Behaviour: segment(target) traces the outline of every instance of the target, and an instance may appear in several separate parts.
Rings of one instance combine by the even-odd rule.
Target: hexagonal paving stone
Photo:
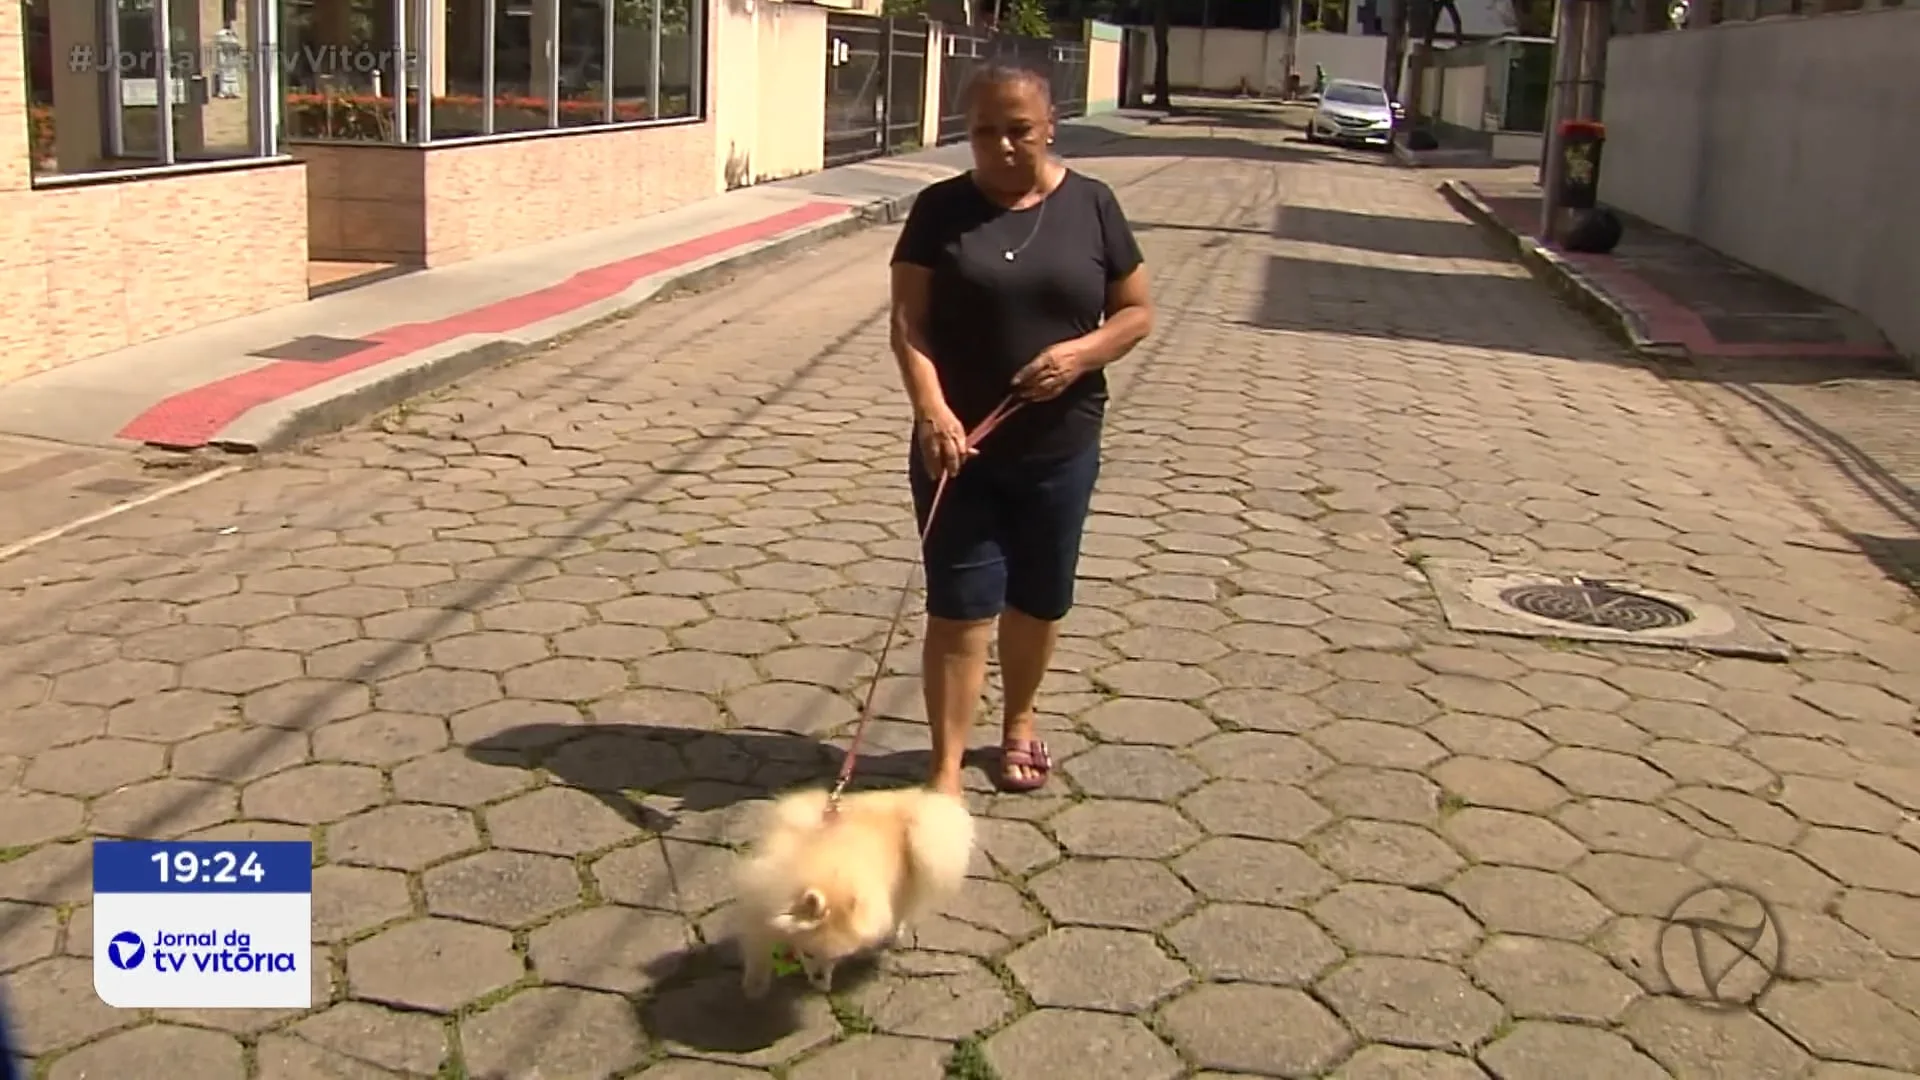
[[[1300,990],[1247,984],[1200,986],[1162,1011],[1161,1026],[1192,1061],[1204,1068],[1296,1076],[1317,1076],[1353,1049],[1354,1037],[1322,1006]]]
[[[1538,761],[1539,768],[1577,794],[1645,802],[1656,798],[1676,786],[1672,779],[1638,759],[1604,750],[1561,746]]]
[[[549,982],[627,994],[643,993],[678,972],[695,939],[684,917],[608,904],[565,916],[534,931],[529,938],[529,958],[536,973]]]
[[[1850,781],[1801,775],[1786,775],[1783,780],[1778,802],[1802,820],[1811,824],[1853,829],[1873,833],[1892,833],[1906,820],[1903,811],[1890,802]]]
[[[1757,1003],[1760,1014],[1819,1057],[1857,1062],[1914,1074],[1920,1071],[1920,1019],[1856,983],[1775,983]]]
[[[1338,822],[1314,838],[1312,848],[1323,864],[1344,878],[1415,886],[1434,886],[1449,878],[1465,864],[1463,859],[1431,831],[1412,825],[1349,818]]]
[[[891,953],[875,975],[849,990],[851,1003],[883,1034],[951,1040],[998,1026],[1018,1011],[1006,988],[976,958],[936,952],[906,951]]]
[[[1122,698],[1102,703],[1079,717],[1080,722],[1109,742],[1170,746],[1182,746],[1215,733],[1217,728],[1205,713],[1191,705],[1180,702],[1146,699]]]
[[[1037,875],[1029,884],[1033,895],[1055,920],[1061,923],[1154,931],[1192,908],[1195,900],[1187,887],[1162,864],[1135,860],[1092,860],[1070,859]]]
[[[476,762],[458,750],[448,750],[411,761],[394,770],[392,778],[394,796],[403,800],[467,807],[476,806],[497,800],[532,786],[537,779],[522,769]]]
[[[1638,1002],[1627,1015],[1621,1030],[1642,1049],[1676,1076],[1723,1074],[1749,1080],[1797,1080],[1805,1075],[1812,1060],[1806,1052],[1748,1009],[1703,1009],[1696,1003],[1672,997],[1655,997]]]
[[[1413,1050],[1382,1045],[1372,1045],[1361,1049],[1333,1074],[1333,1080],[1486,1080],[1486,1073],[1467,1058],[1436,1051]]]
[[[986,1063],[1000,1080],[1052,1080],[1071,1075],[1099,1076],[1104,1080],[1173,1080],[1185,1071],[1180,1058],[1136,1019],[1111,1014],[1054,1009],[1032,1011],[987,1040],[983,1048]]]
[[[1211,838],[1174,861],[1173,868],[1198,891],[1212,900],[1292,906],[1322,894],[1334,885],[1337,879],[1300,849],[1290,845],[1239,838]]]
[[[6,981],[12,1051],[27,1057],[38,1057],[85,1042],[128,1023],[128,1016],[102,1002],[93,988],[91,963],[77,958],[60,956],[46,959],[9,974]],[[9,865],[18,866],[21,859]]]
[[[1478,807],[1471,807],[1449,816],[1442,824],[1440,832],[1475,862],[1524,866],[1540,869],[1559,870],[1571,865],[1587,853],[1585,847],[1560,827],[1538,816]]]
[[[328,864],[314,870],[312,913],[315,941],[339,942],[412,913],[412,899],[403,875],[389,871]]]
[[[801,995],[782,1008],[743,1008],[738,972],[723,972],[660,992],[646,1004],[643,1024],[667,1052],[728,1064],[763,1068],[782,1065],[817,1047],[833,1041],[841,1032],[826,995],[813,994]]]
[[[1603,1076],[1611,1080],[1670,1080],[1665,1070],[1619,1035],[1586,1027],[1546,1021],[1524,1021],[1479,1054],[1480,1062],[1498,1080],[1537,1080],[1542,1077],[1580,1075]]]
[[[429,913],[513,928],[526,926],[579,903],[581,884],[573,863],[560,858],[509,851],[487,851],[433,868],[422,877]]]
[[[181,686],[225,694],[248,694],[300,678],[305,672],[300,656],[288,652],[243,648],[202,658],[184,665],[181,670]]]
[[[1362,720],[1340,720],[1312,732],[1306,737],[1335,761],[1346,764],[1395,769],[1421,769],[1447,756],[1447,750],[1419,730],[1394,724]]]
[[[1716,839],[1705,840],[1689,859],[1689,865],[1708,880],[1743,885],[1765,895],[1769,902],[1820,910],[1840,893],[1840,885],[1801,856],[1766,845]],[[1657,899],[1669,899],[1674,904],[1680,900],[1682,882],[1693,878],[1669,872],[1664,893],[1647,897],[1640,906],[1652,906]],[[1644,915],[1663,912],[1635,911]]]
[[[1087,1009],[1131,1014],[1145,1011],[1160,1000],[1183,988],[1192,979],[1184,967],[1166,955],[1152,937],[1144,933],[1066,926],[1020,948],[1005,959],[1006,966],[1037,1006]]]
[[[89,1077],[182,1075],[211,1080],[242,1080],[247,1074],[243,1051],[237,1039],[225,1034],[168,1024],[153,1024],[121,1032],[81,1048],[57,1060],[47,1074],[48,1080],[84,1080]]]
[[[1211,904],[1167,930],[1166,939],[1202,977],[1217,981],[1240,981],[1306,986],[1343,956],[1339,948],[1313,923],[1297,912],[1255,905]]]
[[[1063,764],[1063,771],[1076,787],[1089,796],[1125,798],[1164,802],[1173,800],[1205,782],[1206,774],[1168,749],[1142,746],[1102,745],[1075,756]]]
[[[845,1080],[850,1077],[883,1077],[894,1080],[945,1080],[947,1060],[951,1051],[947,1045],[932,1040],[863,1034],[852,1037],[795,1066],[788,1074],[790,1080]]]
[[[479,836],[469,815],[453,808],[409,804],[383,807],[334,824],[327,832],[327,855],[333,862],[415,871],[452,856],[478,848]]]
[[[1194,701],[1201,699],[1220,688],[1218,681],[1202,669],[1184,664],[1163,661],[1131,660],[1109,665],[1093,673],[1094,680],[1110,692],[1126,697]]]
[[[1824,871],[1850,886],[1920,896],[1920,852],[1889,837],[1845,829],[1820,826],[1809,830],[1797,845],[1800,854]]]
[[[385,797],[383,777],[376,770],[360,766],[317,764],[294,768],[252,783],[242,793],[241,810],[249,818],[309,825],[338,821],[382,802]]]
[[[490,838],[499,847],[553,855],[574,856],[608,849],[637,835],[636,826],[600,799],[578,789],[548,786],[488,808],[485,813]]]
[[[21,848],[66,836],[78,831],[85,817],[85,807],[80,801],[66,797],[29,792],[0,793],[0,848]]]
[[[1555,815],[1556,822],[1595,851],[1622,853],[1652,858],[1680,859],[1702,841],[1699,833],[1662,809],[1639,803],[1601,799],[1589,799],[1562,807]]]
[[[1191,756],[1217,778],[1285,784],[1302,784],[1333,767],[1333,763],[1304,739],[1294,736],[1261,732],[1232,732],[1214,736],[1190,748]]]
[[[1071,855],[1155,859],[1171,857],[1199,839],[1200,833],[1171,807],[1150,803],[1115,800],[1092,800],[1076,804],[1050,821],[1051,828],[1062,847]]]
[[[477,707],[499,699],[502,695],[497,680],[488,673],[433,668],[400,675],[377,684],[374,693],[375,704],[383,710],[420,715],[445,715]]]
[[[345,964],[351,993],[358,999],[446,1014],[521,979],[526,971],[519,957],[514,953],[512,936],[503,930],[430,917],[403,923],[349,948]]]
[[[1351,951],[1429,959],[1454,959],[1466,956],[1479,942],[1483,934],[1471,916],[1451,899],[1435,893],[1391,885],[1358,882],[1344,884],[1315,903],[1310,913]]]
[[[1494,993],[1515,1017],[1589,1022],[1603,1024],[1615,1022],[1642,995],[1639,987],[1622,975],[1605,960],[1584,946],[1541,938],[1501,934],[1489,939],[1474,957],[1469,968],[1476,983]]]
[[[1920,901],[1906,896],[1862,890],[1851,890],[1844,895],[1835,907],[1835,914],[1852,928],[1866,935],[1891,955],[1909,959],[1920,959]]]
[[[25,786],[49,793],[83,797],[96,796],[137,781],[154,777],[164,772],[165,748],[156,744],[109,738],[97,738],[85,742],[53,749],[39,755],[30,762],[22,777]]]
[[[53,691],[53,701],[75,705],[90,705],[109,708],[175,687],[179,681],[179,674],[175,666],[150,661],[128,660],[110,660],[62,674],[56,681]]]
[[[1181,801],[1180,808],[1204,829],[1215,835],[1235,835],[1268,840],[1299,841],[1332,820],[1332,814],[1297,787],[1223,780],[1211,783]]]
[[[177,742],[218,728],[238,718],[231,698],[195,690],[167,690],[114,708],[108,713],[107,732],[118,737],[168,743]]]
[[[1318,777],[1306,786],[1307,793],[1339,816],[1427,825],[1438,823],[1443,793],[1437,784],[1416,773],[1344,765]]]
[[[461,1020],[460,1040],[467,1069],[480,1076],[550,1075],[554,1076],[601,1077],[616,1075],[638,1065],[647,1055],[647,1040],[628,1002],[616,995],[559,987],[524,989],[499,1004]]]
[[[1445,891],[1464,906],[1489,930],[1574,940],[1583,939],[1605,921],[1609,911],[1578,885],[1557,874],[1519,867],[1474,866],[1448,884]]]
[[[376,766],[390,766],[443,749],[448,745],[447,724],[439,717],[379,712],[327,724],[314,732],[312,740],[313,753],[316,758]]]
[[[1501,1022],[1505,1012],[1497,1001],[1472,985],[1463,974],[1451,966],[1430,961],[1405,958],[1360,957],[1321,980],[1320,993],[1363,1039],[1434,1049],[1470,1050],[1491,1034]]]
[[[207,781],[165,778],[131,785],[95,800],[90,807],[89,822],[91,831],[100,836],[159,838],[174,838],[231,820],[236,815],[238,799],[231,786]]]
[[[295,1024],[291,1030],[315,1046],[390,1070],[429,1075],[440,1070],[446,1061],[448,1052],[446,1033],[437,1019],[425,1014],[394,1010],[349,1000],[325,1009]]]
[[[1516,762],[1456,756],[1431,770],[1430,776],[1448,793],[1466,804],[1533,813],[1549,811],[1569,799],[1565,789],[1534,766]]]

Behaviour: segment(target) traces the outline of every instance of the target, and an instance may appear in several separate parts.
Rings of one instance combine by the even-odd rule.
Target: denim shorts
[[[1007,606],[1041,621],[1058,621],[1071,610],[1084,527],[1100,467],[1100,448],[1097,443],[1068,457],[1048,460],[975,458],[950,481],[924,546],[928,616],[957,621],[976,621],[997,617]],[[936,486],[915,453],[910,455],[909,468],[916,515],[923,529]]]

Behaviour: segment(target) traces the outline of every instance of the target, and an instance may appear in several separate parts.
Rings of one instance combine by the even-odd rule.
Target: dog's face
[[[877,930],[871,903],[863,903],[857,892],[816,888],[804,889],[785,910],[773,917],[772,926],[777,936],[791,947],[812,983],[823,990],[829,988],[832,971],[839,962],[873,945],[884,926]]]

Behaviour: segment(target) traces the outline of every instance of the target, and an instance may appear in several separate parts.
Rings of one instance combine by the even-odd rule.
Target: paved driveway
[[[963,901],[843,992],[743,1008],[726,957],[703,947],[743,816],[766,789],[826,779],[913,545],[900,474],[905,423],[881,316],[889,232],[865,233],[696,297],[662,304],[391,417],[0,564],[0,960],[24,1048],[51,1077],[823,1078],[1160,1080],[1190,1076],[1866,1080],[1920,1071],[1920,646],[1913,606],[1653,377],[1632,367],[1446,213],[1428,178],[1276,141],[1182,130],[1129,142],[1086,168],[1117,183],[1159,277],[1160,333],[1122,367],[1083,591],[1045,700],[1061,774],[1046,796],[979,797],[986,849]],[[120,1013],[92,997],[86,835],[313,838],[322,968],[311,1013]],[[1496,558],[1728,595],[1801,650],[1791,664],[1451,632],[1417,569],[1432,557]],[[1767,974],[1713,938],[1703,954],[1661,921],[1690,891],[1719,880],[1765,896],[1779,978],[1755,1005],[1712,1011],[1690,1001],[1704,965],[1736,997]],[[888,672],[867,780],[918,775],[925,745],[909,643]]]

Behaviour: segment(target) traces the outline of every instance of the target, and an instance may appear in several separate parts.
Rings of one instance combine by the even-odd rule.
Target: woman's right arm
[[[891,344],[917,423],[948,410],[937,374],[923,337],[932,273],[927,267],[897,260],[891,266]]]

